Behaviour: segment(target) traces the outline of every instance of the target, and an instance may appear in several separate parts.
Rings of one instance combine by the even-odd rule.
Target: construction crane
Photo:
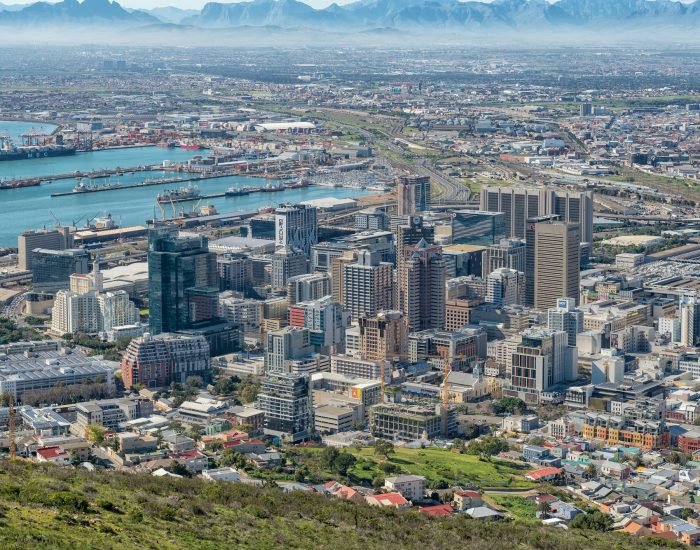
[[[442,385],[441,406],[441,419],[442,427],[441,425],[442,436],[446,438],[449,436],[449,404],[450,400],[448,382],[449,375],[451,371],[451,362],[447,359],[444,360],[444,377]]]
[[[14,461],[16,457],[16,447],[15,424],[15,408],[14,395],[10,393],[9,400],[8,429],[9,445],[9,456],[11,461]]]

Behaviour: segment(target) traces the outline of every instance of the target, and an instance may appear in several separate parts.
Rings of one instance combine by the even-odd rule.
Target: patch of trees
[[[505,451],[509,450],[509,444],[503,439],[492,436],[486,436],[480,439],[471,441],[466,449],[467,454],[489,457],[493,456]]]
[[[23,392],[20,396],[20,400],[24,405],[39,406],[42,404],[69,404],[88,400],[110,398],[113,394],[113,387],[109,386],[101,377],[90,383],[67,385],[59,384],[51,388],[45,389],[30,390]]]
[[[334,447],[325,447],[321,454],[321,461],[325,468],[342,476],[347,476],[348,471],[356,462],[356,457],[349,453],[337,451],[339,450]]]
[[[492,403],[492,408],[496,414],[523,414],[527,411],[527,406],[525,402],[518,398],[506,397]]]

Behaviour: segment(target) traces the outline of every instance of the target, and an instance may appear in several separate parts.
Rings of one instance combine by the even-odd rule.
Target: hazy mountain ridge
[[[162,23],[204,28],[277,27],[284,29],[312,29],[320,31],[364,31],[380,28],[406,29],[434,33],[444,29],[453,31],[518,30],[561,30],[572,29],[599,31],[603,29],[614,30],[647,29],[661,26],[693,29],[700,26],[700,1],[686,4],[670,0],[562,0],[552,5],[545,0],[497,0],[492,3],[452,0],[362,0],[343,6],[335,4],[323,9],[316,9],[298,0],[253,0],[237,3],[209,2],[200,11],[166,7],[149,10],[126,10],[117,3],[106,0],[64,0],[56,4],[39,2],[17,10],[14,5],[9,12],[0,5],[0,23],[38,26],[50,24],[96,22],[138,26]]]

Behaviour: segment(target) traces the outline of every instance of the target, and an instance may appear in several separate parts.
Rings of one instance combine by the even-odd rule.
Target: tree
[[[492,408],[496,414],[523,414],[527,409],[525,402],[518,398],[508,397],[492,402]]]
[[[545,519],[549,518],[549,515],[551,511],[551,507],[549,503],[545,501],[544,501],[539,504],[538,509],[541,515],[541,519]]]
[[[203,378],[202,377],[197,375],[187,377],[185,383],[189,388],[197,389],[201,387],[204,382]]]
[[[177,475],[184,477],[192,477],[192,472],[183,464],[175,460],[168,467],[164,468],[171,473]]]
[[[104,442],[106,430],[104,426],[97,424],[89,424],[85,429],[85,438],[90,442],[95,445],[100,445]]]
[[[76,466],[81,463],[80,457],[76,449],[72,449],[70,453],[70,460],[72,465]]]
[[[382,439],[376,439],[374,446],[374,450],[375,454],[383,456],[387,460],[389,460],[389,454],[394,453],[394,445],[390,441]]]
[[[569,528],[580,529],[586,529],[598,531],[608,531],[614,522],[612,517],[597,510],[590,513],[577,515],[569,524]]]
[[[467,449],[467,454],[477,455],[485,457],[491,457],[509,449],[508,443],[503,439],[492,436],[484,436],[483,438],[471,441]]]
[[[597,473],[597,470],[595,465],[591,463],[589,464],[588,464],[584,470],[584,477],[591,478],[595,477]]]
[[[240,452],[230,449],[225,449],[223,452],[222,457],[220,461],[221,466],[228,467],[234,466],[233,467],[241,468],[246,465],[246,460]]]
[[[190,427],[189,432],[189,436],[196,441],[200,440],[202,436],[202,426],[198,424],[192,424]]]
[[[309,474],[310,473],[308,467],[305,465],[303,465],[298,468],[295,471],[294,475],[295,481],[300,482],[300,483],[305,481]]]
[[[222,450],[223,450],[224,446],[223,442],[219,440],[215,440],[209,445],[209,449],[213,452],[218,452]]]
[[[687,507],[683,507],[678,513],[677,516],[685,520],[695,515],[695,510],[691,508]]]
[[[372,482],[372,486],[376,489],[384,486],[385,480],[384,478],[378,475],[373,478]]]
[[[334,463],[334,467],[337,472],[341,475],[345,477],[350,469],[356,462],[356,457],[349,453],[340,453],[336,459]]]
[[[239,394],[240,399],[244,403],[250,403],[254,402],[260,390],[260,385],[251,383],[245,385],[240,389]]]
[[[321,453],[321,461],[325,468],[329,470],[333,470],[334,468],[335,462],[339,455],[340,454],[337,448],[329,446],[326,446]]]

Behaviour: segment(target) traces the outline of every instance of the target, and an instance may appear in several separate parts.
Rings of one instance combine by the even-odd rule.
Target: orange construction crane
[[[16,457],[16,449],[15,426],[15,408],[14,395],[10,393],[9,402],[8,429],[9,435],[9,456],[11,461],[14,461]]]

